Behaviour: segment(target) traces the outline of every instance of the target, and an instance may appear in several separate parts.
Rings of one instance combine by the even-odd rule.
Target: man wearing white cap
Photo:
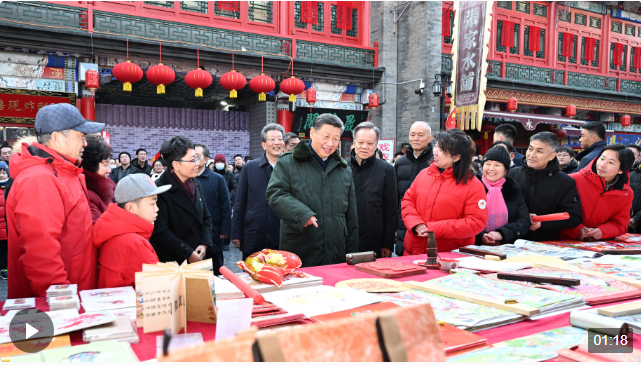
[[[22,144],[22,153],[12,154],[9,171],[14,179],[6,198],[6,217],[9,240],[8,264],[8,298],[44,297],[49,286],[56,284],[78,284],[78,291],[96,288],[97,266],[97,253],[92,241],[92,222],[87,196],[85,181],[80,164],[83,150],[86,145],[85,134],[101,132],[105,125],[85,120],[76,107],[69,104],[54,104],[40,108],[35,121],[35,130],[38,142],[32,145]]]

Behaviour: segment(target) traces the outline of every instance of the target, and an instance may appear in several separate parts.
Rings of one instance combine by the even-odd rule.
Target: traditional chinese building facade
[[[106,123],[114,151],[133,151],[142,146],[155,154],[163,140],[180,133],[209,146],[212,153],[223,153],[230,160],[235,153],[261,155],[260,131],[267,122],[282,123],[289,132],[305,133],[305,125],[293,131],[294,116],[305,111],[311,115],[327,109],[342,116],[354,126],[368,117],[365,107],[371,87],[381,79],[382,71],[378,66],[377,50],[370,38],[370,2],[340,2],[260,1],[238,2],[208,1],[158,1],[32,2],[2,1],[0,5],[0,88],[10,89],[10,93],[69,93],[85,117]],[[317,102],[307,105],[305,90],[294,104],[287,102],[288,95],[280,92],[280,82],[292,75],[302,80],[307,88],[314,86]],[[123,83],[114,77],[113,68],[128,59],[140,67],[145,74],[140,81],[132,83],[132,92],[123,90]],[[7,114],[10,104],[0,91],[4,109],[0,109],[0,125],[3,129],[18,128],[22,134],[29,134],[33,120]],[[185,81],[186,74],[199,66],[214,77],[212,85],[202,88],[202,98]],[[221,76],[233,69],[242,73],[248,82],[234,99],[220,83]],[[164,94],[147,76],[148,70],[160,62],[175,72],[174,81],[163,86]],[[249,81],[263,73],[274,79],[276,87],[268,93],[266,102],[259,102],[257,93],[250,89]],[[100,75],[100,87],[95,92],[85,89],[85,71],[95,69]]]
[[[564,144],[579,148],[580,124],[589,121],[605,122],[610,143],[641,143],[641,25],[641,2],[561,2],[497,1],[492,3],[493,13],[486,74],[487,86],[485,93],[487,100],[481,131],[469,131],[482,154],[491,143],[493,130],[497,123],[510,122],[516,124],[519,135],[515,144],[520,148],[526,148],[529,135],[539,131],[564,129],[568,135],[560,139]],[[442,67],[444,71],[452,70],[452,51],[454,20],[452,2],[443,2],[441,35]],[[507,111],[507,103],[510,98],[518,99],[518,110]],[[576,115],[569,119],[565,109],[569,105],[576,105]],[[632,124],[628,127],[621,126],[623,115],[631,116]]]

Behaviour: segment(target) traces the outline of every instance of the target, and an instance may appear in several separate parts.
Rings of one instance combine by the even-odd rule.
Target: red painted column
[[[81,99],[83,100],[81,107],[81,113],[85,119],[92,120],[90,121],[95,121],[95,99],[92,97],[86,97]]]
[[[281,125],[285,130],[285,132],[291,132],[294,115],[294,113],[290,112],[287,110],[278,110],[277,113],[277,123]]]
[[[83,99],[79,97],[79,98],[76,99],[76,105],[77,109],[81,112],[82,115],[82,107]]]

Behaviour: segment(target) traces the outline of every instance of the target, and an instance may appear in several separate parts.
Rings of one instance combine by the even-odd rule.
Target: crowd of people
[[[465,246],[509,244],[518,239],[545,241],[561,239],[600,240],[635,231],[641,219],[641,146],[606,145],[604,125],[597,122],[583,124],[580,141],[583,151],[576,156],[572,148],[560,146],[555,133],[542,132],[531,135],[525,157],[515,150],[516,128],[507,122],[496,127],[493,146],[482,156],[476,155],[474,143],[464,131],[453,129],[433,135],[429,124],[418,120],[409,128],[409,146],[389,163],[377,155],[380,130],[369,121],[354,127],[352,149],[344,159],[338,149],[345,124],[335,115],[323,114],[315,118],[308,143],[276,124],[267,124],[261,132],[262,156],[256,159],[235,155],[230,165],[223,154],[211,155],[208,146],[178,135],[162,143],[159,154],[150,161],[146,149],[137,149],[134,159],[125,151],[112,160],[112,149],[98,135],[105,125],[85,120],[72,105],[56,104],[41,108],[35,122],[36,137],[12,146],[0,143],[0,258],[1,276],[9,281],[8,298],[44,296],[49,285],[75,283],[79,290],[134,285],[135,275],[146,263],[212,260],[214,272],[218,275],[230,242],[239,248],[244,259],[263,249],[279,249],[298,254],[305,267],[343,263],[347,253],[374,251],[378,257],[425,254],[428,232],[433,232],[441,252]],[[569,219],[537,223],[533,216],[568,212]]]

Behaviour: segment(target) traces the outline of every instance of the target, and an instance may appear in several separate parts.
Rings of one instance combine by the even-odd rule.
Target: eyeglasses
[[[277,138],[279,139],[270,138],[272,139],[267,139],[265,140],[271,143],[280,142],[278,143],[282,143],[285,141],[281,138]]]
[[[197,164],[201,161],[201,157],[200,156],[196,156],[194,160],[187,161],[183,160],[178,160],[179,162],[183,162]]]

